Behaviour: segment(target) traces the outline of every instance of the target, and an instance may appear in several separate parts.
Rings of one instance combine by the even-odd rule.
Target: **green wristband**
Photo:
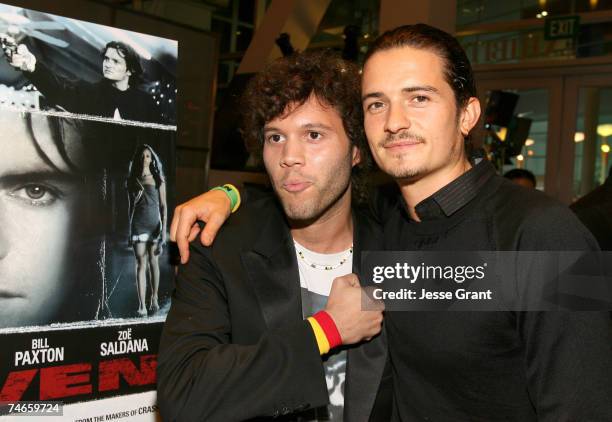
[[[218,190],[222,191],[227,195],[230,200],[230,207],[232,214],[239,208],[241,201],[240,195],[238,189],[234,186],[230,184],[225,184],[225,185],[212,188],[210,191]]]

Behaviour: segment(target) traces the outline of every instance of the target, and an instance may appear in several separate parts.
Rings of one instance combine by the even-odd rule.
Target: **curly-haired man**
[[[159,349],[158,394],[162,416],[169,421],[203,420],[226,421],[285,416],[290,420],[313,421],[323,420],[342,421],[388,420],[389,415],[379,414],[372,409],[386,409],[384,387],[376,398],[386,360],[386,349],[381,332],[382,310],[361,311],[361,288],[355,275],[361,250],[381,249],[381,234],[377,226],[351,206],[353,181],[364,171],[367,151],[362,125],[358,69],[328,51],[302,53],[279,59],[252,80],[244,96],[244,137],[260,153],[276,195],[251,201],[221,230],[213,248],[193,243],[190,262],[181,268]]]

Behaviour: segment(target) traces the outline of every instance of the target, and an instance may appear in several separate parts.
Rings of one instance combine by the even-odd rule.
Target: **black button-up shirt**
[[[487,161],[481,160],[478,164],[455,180],[415,206],[415,210],[421,220],[443,219],[451,216],[475,198],[478,193],[495,173],[494,167]]]
[[[612,421],[612,330],[607,313],[565,312],[388,312],[385,318],[394,378],[394,420],[409,421],[426,420],[440,422],[551,421]],[[470,170],[417,205],[415,209],[421,222],[412,221],[402,200],[389,208],[380,216],[384,225],[386,250],[535,250],[586,250],[598,248],[593,238],[566,206],[551,199],[542,193],[513,184],[497,175],[489,162],[481,161]]]

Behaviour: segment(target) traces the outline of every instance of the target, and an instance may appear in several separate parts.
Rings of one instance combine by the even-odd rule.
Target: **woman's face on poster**
[[[32,113],[31,122],[33,137],[29,130],[27,121],[20,112],[0,111],[0,125],[2,129],[2,153],[0,157],[0,327],[8,327],[45,324],[50,322],[72,285],[67,275],[69,267],[79,265],[70,258],[70,240],[72,236],[76,210],[80,200],[81,190],[79,178],[70,169],[53,140],[47,116]],[[80,140],[74,134],[64,139],[66,154],[74,159],[80,146]]]
[[[147,148],[145,148],[142,153],[142,156],[143,170],[148,170],[152,160],[152,156],[151,151]]]

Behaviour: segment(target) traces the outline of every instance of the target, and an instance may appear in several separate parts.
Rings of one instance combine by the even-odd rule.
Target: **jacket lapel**
[[[373,408],[387,358],[387,347],[384,327],[382,333],[369,342],[362,343],[360,347],[349,348],[348,355],[346,380],[344,397],[345,401],[345,420],[354,421],[368,421]],[[358,212],[354,212],[354,241],[353,272],[360,276],[360,282],[364,285],[360,272],[361,252],[369,250],[383,250],[383,240],[380,230],[375,228],[369,220]]]
[[[302,319],[302,311],[299,275],[293,242],[283,216],[275,204],[270,209],[252,249],[241,254],[242,263],[256,293],[266,323],[269,328],[278,328]]]
[[[267,328],[279,328],[303,319],[299,275],[293,242],[283,214],[276,205],[265,210],[266,217],[258,236],[251,249],[241,253],[242,264],[258,298]],[[371,341],[348,350],[347,368],[344,398],[345,402],[344,419],[350,421],[368,421],[373,407],[387,357],[386,339],[384,332]],[[383,249],[382,236],[379,230],[374,227],[370,221],[356,211],[353,215],[354,221],[354,239],[353,272],[359,275],[361,251]]]

